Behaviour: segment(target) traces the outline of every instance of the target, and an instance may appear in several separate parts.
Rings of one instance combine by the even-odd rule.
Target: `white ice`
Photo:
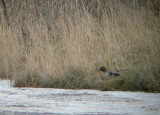
[[[65,89],[43,88],[16,88],[12,87],[14,83],[7,80],[0,80],[0,114],[5,114],[3,113],[12,114],[24,113],[27,114],[119,114],[148,115],[160,115],[160,93],[154,93],[134,92],[109,91],[87,90],[73,90]]]

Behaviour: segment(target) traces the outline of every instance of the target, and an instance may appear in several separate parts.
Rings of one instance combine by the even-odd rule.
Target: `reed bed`
[[[105,1],[101,0],[94,0],[90,1],[82,0],[49,0],[43,1],[32,0],[28,1],[5,1],[8,8],[6,11],[1,2],[0,25],[0,77],[7,78],[15,81],[15,87],[46,87],[57,88],[88,89],[113,90],[150,91],[160,91],[160,32],[159,34],[160,26],[160,18],[159,11],[155,9],[158,3],[156,1],[138,2],[134,0],[112,0],[114,1],[108,0]],[[96,71],[101,66],[105,66],[111,70],[119,70],[121,75],[119,78],[112,77],[105,80],[100,80],[101,73]]]

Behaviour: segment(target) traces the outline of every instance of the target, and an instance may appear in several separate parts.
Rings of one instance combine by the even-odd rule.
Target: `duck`
[[[103,66],[101,67],[96,71],[101,71],[105,74],[104,75],[103,77],[107,77],[116,76],[120,76],[120,74],[116,72],[113,72],[108,70]]]

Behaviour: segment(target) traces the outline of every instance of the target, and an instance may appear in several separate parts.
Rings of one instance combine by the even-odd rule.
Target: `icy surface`
[[[12,85],[14,84],[7,80],[0,80],[0,114],[4,114],[8,115],[13,114],[19,115],[25,114],[32,115],[43,114],[47,115],[48,114],[131,114],[136,115],[134,114],[145,115],[160,115],[160,93],[154,93],[132,92],[107,91],[89,90],[68,90],[64,89],[42,88],[13,88]]]

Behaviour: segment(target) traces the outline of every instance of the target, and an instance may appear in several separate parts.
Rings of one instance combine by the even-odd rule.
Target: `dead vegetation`
[[[157,10],[158,2],[157,0],[152,1],[140,2],[127,0],[119,1],[107,1],[92,0],[91,2],[84,0],[52,0],[42,1],[38,0],[22,1],[7,1],[3,0],[1,1],[0,26],[0,76],[14,80],[15,80],[15,86],[57,87],[62,88],[90,88],[106,90],[129,90],[152,91],[160,91],[160,36],[159,32],[160,28],[159,14],[159,10]],[[100,75],[96,70],[101,66],[105,66],[110,69],[115,69],[120,71],[122,77],[116,78],[111,78],[105,82],[100,79]],[[3,5],[2,1],[6,1]]]

